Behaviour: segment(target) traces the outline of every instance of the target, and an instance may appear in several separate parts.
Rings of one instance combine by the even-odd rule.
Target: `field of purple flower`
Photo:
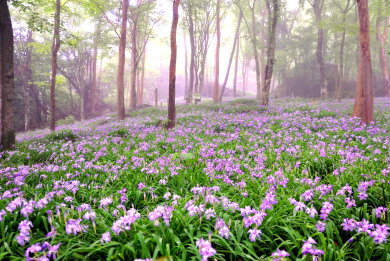
[[[220,105],[178,106],[177,128],[169,131],[155,125],[166,118],[166,110],[151,108],[131,113],[125,121],[117,122],[114,116],[97,118],[84,122],[62,127],[54,134],[43,130],[18,135],[17,150],[2,153],[0,177],[0,259],[15,260],[186,260],[390,260],[389,232],[390,172],[390,99],[376,99],[376,123],[368,127],[349,117],[353,101],[314,103],[297,99],[274,101],[268,109],[257,106],[254,100],[239,100]]]

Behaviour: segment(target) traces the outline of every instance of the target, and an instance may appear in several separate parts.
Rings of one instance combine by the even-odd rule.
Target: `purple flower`
[[[111,237],[110,232],[105,232],[107,233],[102,234],[101,241],[102,244],[107,243],[111,241]]]
[[[302,202],[297,202],[294,209],[295,212],[302,211],[306,208],[306,205]]]
[[[139,183],[138,185],[138,189],[141,190],[145,187],[145,184],[143,183]]]
[[[291,256],[284,250],[277,249],[277,252],[272,253],[273,261],[277,261],[282,260],[283,257]]]
[[[314,256],[318,255],[319,256],[323,255],[325,253],[321,250],[317,250],[315,246],[313,245],[317,244],[315,240],[313,238],[309,237],[307,241],[304,240],[304,245],[302,247],[302,254],[305,255],[310,254]]]
[[[218,234],[222,237],[227,238],[225,239],[229,239],[230,233],[229,234],[230,230],[226,225],[224,226],[220,229],[219,228]]]
[[[3,216],[7,214],[3,208],[0,212],[0,223],[3,219]]]
[[[202,256],[202,261],[207,261],[209,257],[210,257],[216,254],[216,251],[212,246],[210,242],[202,238],[198,241],[196,241],[196,246],[198,247],[200,255]]]
[[[384,217],[386,213],[387,209],[386,208],[381,206],[382,207],[379,207],[374,210],[375,212],[376,217],[379,218]]]
[[[25,257],[29,258],[28,257],[30,256],[30,252],[32,254],[38,252],[42,250],[41,244],[39,243],[33,245],[29,247],[28,247],[25,253]]]
[[[56,244],[58,245],[49,246],[48,257],[53,257],[51,258],[56,259],[56,255],[58,251],[59,247],[62,244],[60,243]]]
[[[260,239],[261,239],[260,234],[262,234],[261,230],[259,230],[256,228],[252,229],[251,229],[248,231],[249,235],[250,233],[249,238],[251,242],[255,242],[257,237]]]
[[[326,224],[320,221],[318,221],[316,225],[315,225],[317,229],[319,232],[323,232],[325,229]]]
[[[352,219],[345,218],[343,221],[345,222],[341,224],[343,226],[343,230],[347,231],[350,230],[348,231],[353,231],[356,227],[356,222]]]

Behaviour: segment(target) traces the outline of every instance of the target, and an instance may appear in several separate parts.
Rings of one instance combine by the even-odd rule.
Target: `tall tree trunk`
[[[264,30],[265,24],[265,17],[266,13],[264,10],[260,13],[262,13],[261,26],[260,30],[259,39],[261,44],[260,57],[259,59],[261,76],[260,81],[261,91],[264,87],[265,77],[265,50],[266,46],[265,41],[265,34]]]
[[[129,4],[128,0],[122,0],[122,12],[121,33],[119,49],[119,61],[118,65],[117,86],[117,114],[118,120],[123,120],[125,116],[124,97],[124,75],[125,59],[126,39],[127,17],[127,15]]]
[[[388,27],[390,26],[390,16],[386,16],[386,22],[383,31],[383,33],[381,33],[381,26],[379,14],[376,22],[377,32],[376,36],[379,44],[379,48],[380,64],[381,65],[383,82],[386,95],[386,96],[390,97],[390,82],[386,57],[387,55],[386,53],[385,46],[387,38]]]
[[[343,11],[343,21],[342,19],[343,29],[341,42],[340,49],[340,56],[339,60],[340,60],[339,68],[340,72],[339,77],[339,83],[337,92],[336,96],[338,100],[341,100],[341,95],[343,87],[344,75],[344,48],[346,33],[346,15],[347,13],[350,9],[350,4],[351,0],[348,0],[345,8]]]
[[[136,19],[133,19],[132,36],[132,56],[133,62],[132,60],[133,65],[132,72],[131,93],[131,100],[130,107],[133,111],[136,108],[137,102],[136,84],[137,76],[138,61],[137,44],[137,29],[138,25],[137,24]]]
[[[143,53],[142,60],[142,69],[141,74],[140,87],[139,104],[143,104],[144,87],[145,68],[146,54],[146,48]],[[146,45],[146,42],[144,42],[144,45]]]
[[[243,56],[242,67],[242,87],[243,97],[247,96],[246,95],[246,88],[247,76],[247,72],[246,59],[244,54],[241,56]]]
[[[345,29],[344,29],[342,33],[342,36],[340,48],[340,52],[339,76],[339,82],[336,97],[339,100],[341,100],[341,95],[343,86],[344,76],[344,48],[346,32]],[[345,25],[345,16],[343,20],[344,22]]]
[[[0,78],[1,122],[0,136],[2,149],[6,150],[13,149],[15,144],[15,122],[14,87],[14,79],[13,56],[14,51],[13,44],[13,31],[12,24],[8,7],[6,0],[0,0]]]
[[[322,20],[322,8],[325,0],[314,0],[313,2],[313,6],[318,33],[317,42],[317,47],[316,52],[317,62],[319,66],[320,74],[320,96],[323,100],[327,98],[327,83],[325,67],[323,59],[323,47],[324,35],[324,31],[321,24]]]
[[[236,48],[235,66],[234,74],[233,87],[233,97],[236,97],[237,95],[237,81],[238,63],[239,58],[240,42],[240,34],[238,31],[238,34],[236,34],[237,47]],[[239,14],[242,20],[243,15],[241,11],[240,14]]]
[[[261,98],[261,73],[259,57],[257,46],[257,30],[255,12],[255,6],[256,0],[253,0],[253,4],[251,8],[250,6],[252,18],[252,43],[254,55],[255,62],[256,76],[256,89],[257,93],[256,96],[258,101],[260,102]]]
[[[219,98],[219,102],[221,102],[223,97],[224,93],[228,80],[230,72],[231,66],[236,48],[239,35],[239,30],[241,25],[242,17],[241,12],[240,14],[236,30],[235,34],[235,38],[234,40],[232,49],[229,61],[227,70],[224,81],[222,87],[221,93]]]
[[[26,80],[23,92],[24,108],[25,122],[24,126],[25,131],[29,131],[30,111],[30,94],[29,90],[31,90],[31,85],[33,85],[33,80],[31,67],[32,49],[31,47],[27,46],[26,51],[26,65],[25,63],[26,69]],[[29,28],[27,34],[27,45],[28,45],[33,42],[33,33],[31,29],[32,28]]]
[[[56,12],[55,16],[54,33],[52,43],[52,71],[51,75],[50,98],[50,130],[53,131],[55,130],[56,118],[55,113],[56,115],[55,96],[55,86],[56,82],[57,66],[57,54],[60,47],[60,34],[59,36],[60,28],[60,17],[61,5],[60,0],[56,0]]]
[[[129,95],[129,107],[128,107],[131,111],[132,107],[132,93],[133,77],[133,73],[134,63],[133,54],[131,54],[130,68],[129,72],[130,70],[130,77],[129,92],[128,91]]]
[[[190,103],[192,102],[192,98],[194,87],[194,83],[195,59],[196,49],[195,45],[194,24],[192,14],[192,8],[190,5],[188,10],[189,14],[189,27],[190,43],[191,55],[190,64],[190,68],[189,73],[190,71],[189,83],[189,87],[188,98]]]
[[[184,41],[185,53],[185,86],[184,97],[187,97],[188,95],[188,59],[187,44],[185,32],[183,34]]]
[[[178,12],[178,8],[181,0],[173,0],[173,17],[171,31],[171,55],[169,71],[169,90],[168,113],[168,118],[167,129],[175,128],[175,120],[176,116],[175,105],[175,93],[176,71],[176,59],[177,55],[176,34],[179,16]]]
[[[360,40],[359,63],[358,79],[356,92],[355,103],[352,116],[360,118],[364,123],[368,124],[373,121],[373,97],[372,74],[372,69],[370,49],[370,42],[369,19],[368,0],[357,0],[357,2],[359,17],[360,34],[359,38]]]
[[[97,61],[98,47],[98,43],[101,31],[101,23],[100,18],[99,18],[95,31],[93,46],[94,48],[93,55],[92,74],[92,80],[91,97],[90,101],[91,105],[91,114],[94,116],[96,112],[96,95],[97,75]]]
[[[214,102],[218,102],[219,88],[219,62],[220,42],[221,37],[220,26],[220,0],[217,0],[216,20],[217,40],[216,48],[215,63],[215,78],[214,87],[213,98]]]
[[[267,0],[267,4],[269,16],[268,22],[270,23],[269,28],[269,35],[267,55],[267,62],[265,71],[265,75],[264,86],[262,92],[262,100],[261,104],[264,106],[267,106],[269,102],[269,92],[270,92],[272,76],[273,72],[273,68],[275,61],[276,38],[276,28],[278,20],[279,14],[279,0],[272,0],[273,5],[272,12],[272,20],[271,17],[271,9],[269,4]]]

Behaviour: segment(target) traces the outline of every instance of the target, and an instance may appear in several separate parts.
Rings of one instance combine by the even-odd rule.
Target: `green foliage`
[[[44,137],[44,140],[51,142],[60,141],[75,141],[79,138],[78,137],[73,131],[69,129],[64,129],[66,130],[63,130],[52,132]]]
[[[76,120],[74,117],[75,116],[69,116],[64,119],[61,119],[56,122],[56,126],[69,125],[74,124]]]

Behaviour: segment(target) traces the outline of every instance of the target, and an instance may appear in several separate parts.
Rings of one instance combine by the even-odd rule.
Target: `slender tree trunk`
[[[357,0],[358,11],[359,15],[360,37],[359,65],[358,78],[356,93],[355,103],[352,116],[360,118],[364,123],[368,124],[373,121],[373,97],[372,74],[372,69],[370,49],[370,42],[369,19],[368,0]]]
[[[1,127],[0,131],[2,149],[6,150],[13,149],[15,144],[15,122],[14,87],[14,79],[13,56],[14,51],[13,44],[13,31],[11,18],[6,0],[0,0],[0,79],[1,121]]]
[[[246,84],[247,78],[246,73],[247,75],[246,64],[246,59],[244,54],[243,53],[242,69],[242,87],[243,97],[245,97],[246,93]]]
[[[381,28],[380,17],[378,16],[376,24],[377,30],[377,35],[376,35],[379,45],[379,49],[380,63],[382,71],[382,80],[384,84],[384,88],[385,90],[386,96],[390,97],[390,82],[387,63],[387,54],[385,48],[385,46],[387,38],[388,27],[390,26],[390,16],[387,16],[385,26],[383,30],[383,33],[381,33]]]
[[[257,45],[257,35],[256,37],[257,30],[255,12],[255,4],[256,0],[253,1],[253,5],[251,8],[250,6],[252,18],[252,44],[254,53],[256,74],[256,84],[257,82],[256,88],[257,92],[256,96],[258,101],[260,102],[261,98],[261,73],[259,57]]]
[[[23,98],[25,111],[24,109],[25,119],[25,131],[29,131],[30,111],[30,99],[29,90],[31,90],[31,85],[33,84],[33,80],[31,66],[32,48],[27,46],[26,51],[26,65],[25,63],[26,69],[26,80],[23,92],[24,93]],[[33,42],[33,34],[31,29],[29,27],[27,34],[27,45]]]
[[[325,0],[314,0],[313,2],[313,6],[318,33],[317,44],[316,57],[317,55],[317,62],[319,66],[320,74],[320,96],[323,100],[327,98],[327,83],[325,67],[323,59],[323,47],[324,31],[321,24],[322,20],[322,8]]]
[[[183,34],[184,41],[185,55],[185,88],[184,97],[187,97],[188,93],[188,59],[187,44],[185,32]]]
[[[169,90],[168,113],[168,120],[167,129],[175,128],[175,120],[176,116],[175,105],[175,93],[176,71],[176,61],[177,53],[176,34],[179,16],[178,12],[178,8],[181,0],[173,0],[173,17],[171,31],[171,58],[170,62],[169,81]]]
[[[261,104],[264,106],[267,106],[269,102],[269,92],[270,92],[272,76],[273,72],[273,68],[275,61],[276,38],[276,28],[278,20],[279,14],[279,0],[272,0],[273,5],[272,12],[272,20],[271,17],[271,12],[270,7],[268,1],[267,3],[269,18],[268,20],[270,24],[269,29],[269,35],[267,55],[267,63],[265,71],[265,75],[264,86],[262,92],[262,100]]]
[[[91,97],[90,102],[91,100],[91,114],[95,116],[96,110],[96,95],[97,75],[97,61],[98,47],[98,43],[101,31],[101,23],[100,19],[99,19],[95,32],[93,45],[94,47],[93,55],[92,74],[92,80]]]
[[[213,98],[214,102],[218,102],[219,88],[219,62],[220,42],[221,37],[220,26],[220,0],[217,0],[216,20],[217,40],[216,48],[215,65],[215,78],[214,87]]]
[[[129,93],[128,91],[129,95],[129,107],[128,107],[131,111],[132,107],[132,93],[133,77],[133,73],[134,63],[133,54],[131,54],[130,69],[130,78]]]
[[[236,97],[237,95],[237,81],[238,63],[239,58],[240,42],[240,34],[238,31],[238,34],[236,34],[237,47],[236,48],[235,66],[234,74],[233,87],[233,96]],[[243,15],[242,12],[240,12],[240,16],[242,19]]]
[[[118,120],[123,120],[125,116],[124,97],[124,79],[125,59],[126,39],[127,19],[127,15],[129,4],[128,0],[122,0],[122,12],[121,33],[119,49],[119,61],[118,65],[117,86],[117,114]]]
[[[133,29],[132,38],[132,55],[133,63],[132,73],[131,92],[131,100],[130,107],[133,111],[136,107],[137,103],[137,101],[136,85],[137,75],[138,62],[137,59],[138,56],[137,51],[137,41],[136,26],[138,25],[134,24],[133,27],[136,27]]]
[[[60,47],[60,34],[59,36],[60,28],[60,17],[61,5],[60,0],[56,0],[56,12],[55,17],[54,32],[52,44],[52,71],[51,75],[50,98],[50,130],[53,131],[55,130],[56,118],[55,113],[56,115],[55,96],[55,86],[56,82],[57,66],[57,54]]]
[[[265,11],[262,11],[262,15],[260,32],[259,39],[261,44],[260,57],[259,59],[261,76],[260,81],[261,91],[264,87],[265,77],[265,50],[266,46],[265,41],[265,34],[264,30],[265,24]]]
[[[146,50],[144,50],[142,60],[142,65],[141,78],[140,87],[139,104],[143,105],[144,88],[145,69],[146,54]],[[144,45],[146,45],[146,42],[144,42]]]
[[[221,102],[223,97],[224,93],[228,80],[232,63],[234,55],[234,53],[236,49],[237,43],[239,36],[239,31],[241,24],[242,19],[242,15],[240,14],[236,30],[235,34],[235,38],[233,42],[233,45],[229,61],[227,70],[224,81],[222,87],[221,93],[219,98],[219,102]]]
[[[189,82],[189,87],[188,98],[190,103],[192,102],[192,98],[194,87],[194,80],[195,62],[195,58],[196,50],[195,43],[194,28],[194,24],[192,14],[192,7],[190,6],[188,11],[189,13],[189,27],[190,43],[191,55],[190,64],[190,68],[189,73],[190,71]]]
[[[339,72],[339,84],[336,96],[338,100],[341,100],[341,95],[343,86],[344,76],[344,48],[346,32],[345,29],[344,29],[342,33],[342,38],[340,48],[340,57]],[[344,22],[345,25],[345,16],[343,20]]]

